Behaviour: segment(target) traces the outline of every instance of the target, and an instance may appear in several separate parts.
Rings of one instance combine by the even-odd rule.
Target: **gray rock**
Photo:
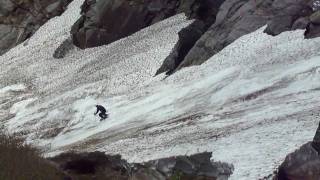
[[[178,13],[184,12],[190,18],[200,19],[204,22],[211,24],[213,23],[219,6],[225,0],[205,0],[201,1],[195,0],[165,0],[143,1],[139,1],[135,0],[131,1],[123,0],[115,0],[103,1],[105,0],[90,1],[86,0],[82,6],[82,17],[73,25],[71,32],[74,44],[79,47],[84,49],[85,48],[98,46],[110,43],[134,33],[143,28],[153,24]]]
[[[157,70],[156,75],[157,75],[164,72],[168,75],[174,72],[174,71],[183,60],[184,58],[197,41],[203,34],[205,32],[204,29],[205,28],[203,22],[197,20],[187,27],[181,30],[178,35],[179,35],[179,40],[170,54],[164,61],[164,62],[161,67]]]
[[[9,0],[0,0],[0,16],[6,16],[15,9],[15,5]]]
[[[304,144],[301,148],[290,154],[286,157],[284,162],[280,166],[276,175],[273,180],[289,180],[287,179],[294,180],[316,180],[320,179],[320,157],[316,151],[315,151],[311,145],[311,143]]]
[[[113,42],[121,38],[129,35],[147,26],[170,16],[175,13],[176,1],[171,1],[167,0],[163,1],[158,0],[154,1],[148,1],[143,3],[138,1],[116,0],[110,0],[106,1],[102,0],[93,1],[86,0],[82,6],[82,10],[81,12],[82,16],[74,25],[71,31],[73,42],[77,47],[83,48],[94,47]]]
[[[292,28],[292,30],[301,29],[306,29],[308,25],[310,22],[308,17],[302,17],[298,19],[293,23],[291,30]]]
[[[11,43],[5,43],[8,42],[16,42],[19,34],[19,29],[13,27],[9,25],[6,25],[0,24],[0,56],[3,52],[4,53],[9,50],[9,49],[13,47],[13,44]]]
[[[277,35],[282,32],[298,28],[306,28],[309,23],[301,20],[297,21],[300,18],[306,18],[312,14],[312,8],[310,2],[305,0],[230,0],[226,0],[221,6],[214,24],[209,29],[197,42],[194,46],[188,53],[177,69],[180,69],[187,66],[195,65],[199,65],[209,59],[209,58],[240,37],[246,34],[250,33],[267,24],[268,24],[265,32],[271,35]],[[312,35],[316,37],[318,31],[316,28],[312,27],[310,31],[312,31]]]
[[[174,72],[184,59],[190,50],[201,37],[215,21],[218,12],[221,5],[224,1],[222,0],[216,1],[208,0],[206,1],[197,1],[193,4],[186,4],[182,6],[183,10],[189,17],[196,19],[193,23],[179,32],[179,40],[170,54],[165,60],[161,67],[160,67],[156,73],[156,75],[164,72],[168,75]],[[186,6],[189,5],[189,8]]]
[[[124,160],[118,155],[113,156],[107,155],[101,152],[94,152],[90,153],[83,153],[77,154],[71,153],[67,153],[48,159],[58,164],[62,170],[72,177],[77,177],[74,175],[80,175],[94,177],[98,179],[141,180],[167,180],[172,179],[195,180],[227,180],[235,168],[231,165],[226,163],[216,162],[211,162],[211,153],[201,153],[189,156],[179,156],[160,159],[138,164],[130,164]]]
[[[275,17],[268,25],[264,32],[270,35],[276,36],[285,31],[286,31],[290,30],[294,20],[292,16],[278,16],[280,17]]]
[[[11,3],[15,1],[5,0],[0,0],[0,55],[6,52],[11,48],[23,42],[34,34],[40,26],[44,24],[48,20],[53,17],[59,15],[64,11],[66,7],[72,0],[60,0],[56,1],[52,0],[34,1],[16,1],[17,3]],[[13,31],[7,33],[9,28]]]
[[[197,65],[201,64],[210,58],[210,57],[218,52],[238,38],[259,28],[266,24],[268,20],[268,13],[270,5],[272,1],[270,0],[245,0],[226,0],[221,6],[219,11],[217,15],[216,21],[202,37],[198,41],[193,48],[192,48],[183,61],[179,66],[178,69],[188,66],[193,65]]]

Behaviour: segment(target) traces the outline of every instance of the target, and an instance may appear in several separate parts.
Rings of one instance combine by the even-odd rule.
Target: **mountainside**
[[[151,1],[147,0],[143,1],[129,1],[125,0],[109,1],[91,1],[87,0],[82,7],[81,17],[74,25],[71,32],[74,44],[81,48],[94,47],[112,42],[121,38],[129,35],[145,27],[178,13],[185,13],[189,19],[195,19],[194,23],[179,32],[179,39],[170,56],[166,58],[165,62],[157,72],[157,74],[164,72],[171,73],[177,69],[188,66],[201,64],[228,45],[240,37],[256,30],[268,23],[265,32],[271,35],[277,35],[285,31],[300,29],[307,29],[304,36],[308,38],[318,37],[320,33],[318,5],[318,1],[308,0],[228,0],[197,0],[185,1],[181,0],[169,1]]]
[[[130,162],[140,162],[177,155],[187,155],[206,151],[212,153],[212,160],[233,164],[234,171],[230,178],[236,180],[258,179],[270,175],[280,164],[288,154],[312,139],[319,122],[320,78],[320,38],[305,38],[311,31],[317,36],[317,18],[311,18],[319,13],[311,1],[305,1],[306,6],[300,6],[302,1],[294,1],[299,4],[298,8],[303,7],[309,10],[306,14],[292,14],[295,20],[276,34],[270,35],[264,32],[273,31],[273,24],[277,19],[266,20],[275,13],[265,14],[270,6],[291,4],[294,0],[278,1],[224,1],[218,9],[216,19],[210,26],[198,15],[195,20],[186,12],[177,10],[167,19],[160,13],[159,17],[127,34],[119,36],[112,43],[91,48],[81,49],[73,45],[75,25],[86,16],[83,4],[95,1],[73,0],[61,16],[50,19],[44,24],[28,39],[28,43],[18,45],[0,57],[0,126],[12,133],[17,133],[26,138],[26,141],[44,149],[47,157],[71,150],[84,152],[91,151],[100,151],[111,154],[120,154]],[[101,122],[93,115],[96,103],[104,105],[108,110],[109,118]],[[200,48],[209,52],[196,52],[199,66],[180,68],[187,58]],[[303,30],[287,31],[294,29],[292,23],[301,17],[309,19]],[[228,33],[222,40],[217,32]],[[239,15],[240,9],[245,9],[245,16]],[[127,6],[130,2],[118,1],[121,8],[122,2]],[[178,52],[182,52],[186,58],[179,57]],[[189,32],[195,36],[189,41]],[[181,61],[172,63],[177,56]],[[251,21],[253,16],[257,17],[257,21]],[[251,10],[259,5],[255,12]],[[262,16],[256,16],[263,10]],[[169,68],[162,68],[167,63]]]
[[[63,13],[67,5],[72,1],[70,0],[13,0],[0,0],[0,55],[6,52],[13,47],[23,42],[33,35],[38,28],[50,19]]]

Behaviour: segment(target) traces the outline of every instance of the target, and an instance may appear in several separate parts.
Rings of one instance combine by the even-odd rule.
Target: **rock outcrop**
[[[80,154],[68,153],[60,155],[50,159],[54,162],[57,163],[64,172],[70,176],[65,179],[71,179],[81,177],[100,179],[147,180],[166,180],[170,179],[193,180],[226,180],[233,173],[233,166],[225,163],[217,162],[211,162],[211,153],[202,153],[190,156],[180,156],[161,159],[140,164],[130,164],[120,158],[122,157],[118,155],[112,156],[106,155],[101,152],[94,152],[92,153],[84,153]]]
[[[256,30],[267,24],[268,25],[265,32],[271,35],[277,35],[284,31],[307,28],[306,37],[309,38],[318,36],[319,29],[320,30],[316,24],[317,20],[310,22],[310,17],[313,13],[314,19],[317,19],[315,12],[316,7],[312,4],[313,0],[285,0],[287,1],[279,0],[226,0],[221,6],[215,22],[188,53],[183,61],[179,66],[178,69],[188,66],[201,64],[228,45],[240,37]]]
[[[32,0],[0,0],[0,55],[6,52],[11,48],[24,41],[34,34],[37,29],[51,18],[59,15],[65,11],[67,5],[72,1],[70,0]]]
[[[306,144],[294,152],[288,155],[285,159],[285,160],[278,169],[278,171],[273,179],[274,180],[316,180],[320,179],[320,123],[319,125],[314,138],[313,141]]]
[[[214,4],[221,4],[224,0],[166,0],[111,0],[107,1],[101,0],[86,0],[82,6],[81,17],[74,25],[71,31],[74,44],[81,48],[85,48],[98,46],[110,43],[127,36],[164,19],[179,13],[183,12],[190,18],[212,19],[214,20],[216,12],[212,13],[214,16],[206,10],[208,9],[212,10],[212,7],[219,7]]]
[[[311,143],[304,144],[301,148],[294,152],[288,155],[285,160],[281,165],[278,170],[277,175],[272,179],[277,180],[316,180],[320,179],[320,157],[313,147],[312,147]]]
[[[110,43],[127,36],[141,29],[178,13],[185,13],[188,18],[195,19],[194,23],[179,32],[179,40],[169,56],[166,59],[156,74],[166,72],[170,74],[176,70],[188,66],[201,64],[228,45],[243,35],[250,33],[267,24],[266,33],[274,36],[289,30],[306,29],[305,38],[319,37],[320,28],[319,25],[320,18],[319,11],[319,2],[316,0],[211,0],[166,0],[162,1],[158,0],[111,0],[107,1],[99,0],[86,0],[82,7],[82,16],[74,25],[71,31],[73,43],[80,48],[85,48],[98,46]]]

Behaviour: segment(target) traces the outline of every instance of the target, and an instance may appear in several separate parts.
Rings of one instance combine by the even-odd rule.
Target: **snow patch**
[[[22,98],[11,107],[10,111],[15,117],[8,116],[5,125],[11,132],[25,131],[29,141],[42,147],[47,147],[47,154],[53,154],[72,149],[87,151],[101,150],[107,153],[119,153],[130,161],[139,162],[174,155],[188,154],[205,151],[213,151],[213,159],[235,164],[235,172],[230,179],[258,179],[269,174],[276,168],[286,155],[304,143],[312,139],[319,120],[318,116],[320,96],[320,55],[320,38],[303,39],[303,31],[284,32],[274,38],[263,33],[264,27],[253,33],[243,36],[200,66],[188,67],[164,79],[164,74],[152,77],[178,40],[178,32],[190,23],[184,15],[178,15],[149,27],[109,45],[83,50],[73,49],[64,59],[54,59],[52,55],[56,47],[69,37],[69,29],[79,16],[82,0],[74,0],[64,14],[51,20],[39,29],[26,46],[19,45],[1,57],[0,62],[3,68],[0,72],[0,84],[13,84],[18,82],[32,88],[29,96]],[[107,120],[100,122],[100,118],[93,115],[95,103],[105,105],[111,116]],[[3,93],[24,87],[1,88]],[[47,133],[52,129],[57,131]]]
[[[0,89],[0,96],[9,92],[16,91],[22,91],[26,89],[26,86],[22,84],[14,84],[16,85],[12,85],[4,87]]]

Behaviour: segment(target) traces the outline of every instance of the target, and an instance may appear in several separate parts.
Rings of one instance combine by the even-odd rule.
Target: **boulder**
[[[273,179],[274,180],[316,180],[320,179],[320,122],[319,125],[315,135],[313,141],[305,144],[297,150],[286,157],[285,160],[280,166]]]
[[[130,1],[124,0],[111,0],[107,1],[103,0],[86,0],[82,6],[81,14],[82,14],[81,18],[74,24],[71,31],[73,42],[77,47],[84,48],[94,47],[110,43],[127,36],[141,29],[161,20],[173,15],[176,11],[177,1],[172,1],[166,0],[162,1],[158,0],[154,1],[142,1],[134,0]]]
[[[277,180],[315,180],[320,179],[320,157],[316,151],[312,146],[310,142],[301,147],[301,148],[290,154],[285,158],[285,160],[278,169],[276,176],[272,179]]]

